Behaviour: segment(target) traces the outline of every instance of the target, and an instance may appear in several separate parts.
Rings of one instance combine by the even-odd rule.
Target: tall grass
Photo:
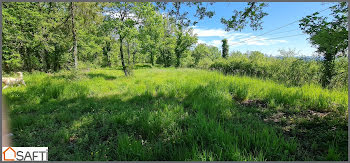
[[[143,69],[135,70],[133,77],[125,77],[121,70],[93,69],[76,73],[62,72],[50,75],[44,73],[24,74],[27,86],[14,87],[3,90],[3,95],[7,98],[9,106],[14,146],[48,146],[50,150],[49,160],[197,160],[201,161],[222,160],[253,161],[276,160],[347,160],[347,125],[346,120],[348,100],[347,91],[328,90],[314,85],[305,85],[301,87],[287,87],[272,81],[249,77],[231,76],[225,76],[218,72],[211,72],[202,70],[170,68],[166,69]],[[280,111],[287,113],[293,111],[292,115],[296,116],[291,122],[295,127],[291,132],[284,132],[281,128],[282,124],[266,122],[265,119]],[[309,110],[314,111],[328,112],[332,115],[327,118],[311,120],[301,115]],[[259,100],[267,103],[268,107],[262,108],[258,106],[246,106],[241,103],[250,100]],[[335,126],[336,130],[330,130]]]

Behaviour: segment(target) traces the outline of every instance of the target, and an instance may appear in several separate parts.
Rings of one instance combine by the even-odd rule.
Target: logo
[[[48,147],[2,147],[2,161],[48,161]]]

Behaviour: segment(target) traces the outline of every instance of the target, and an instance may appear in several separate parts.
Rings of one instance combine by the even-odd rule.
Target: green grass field
[[[250,77],[226,76],[220,73],[193,69],[153,69],[136,69],[133,77],[125,77],[121,70],[103,69],[86,70],[77,72],[61,72],[49,75],[44,73],[23,74],[27,86],[14,87],[3,90],[3,94],[7,100],[11,122],[12,139],[15,146],[44,146],[49,147],[49,160],[199,160],[203,161],[220,160],[260,161],[265,160],[348,160],[348,127],[347,120],[348,92],[342,92],[329,90],[313,85],[306,85],[302,87],[289,87],[273,82]]]

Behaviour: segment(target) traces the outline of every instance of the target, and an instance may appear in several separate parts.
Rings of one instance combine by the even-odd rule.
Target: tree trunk
[[[49,57],[47,54],[49,53],[45,50],[44,51],[43,57],[44,63],[43,67],[44,65],[44,71],[47,72],[48,72],[48,71],[50,68],[51,62],[50,64]]]
[[[128,60],[128,65],[130,65],[130,50],[129,41],[127,39],[126,43],[127,41],[127,46]]]
[[[107,66],[110,67],[111,67],[111,55],[110,57],[109,53],[111,49],[110,46],[110,42],[108,41],[106,41],[106,44],[103,48],[103,54],[106,56],[107,60]]]
[[[120,53],[121,59],[123,70],[125,74],[125,76],[129,76],[128,75],[124,61],[123,50],[123,39],[122,38],[118,39],[120,40]]]
[[[176,59],[176,63],[175,67],[180,67],[181,63],[181,60],[180,60],[182,52],[181,50],[176,50],[175,48]]]
[[[111,67],[111,59],[109,54],[107,52],[107,61],[108,67]]]
[[[165,51],[166,50],[160,50],[161,52],[162,57],[162,61],[164,65],[164,67],[166,67],[166,63],[165,54],[164,55]]]
[[[153,67],[154,65],[154,59],[153,50],[151,50],[150,56],[151,54],[150,58],[151,56],[151,63]]]
[[[179,67],[180,65],[180,54],[176,54],[177,58],[176,57],[177,61],[176,59],[177,63],[176,61],[176,67]]]
[[[334,73],[334,66],[335,68],[334,61],[335,57],[333,56],[336,56],[331,54],[333,53],[326,53],[325,56],[323,63],[324,67],[322,81],[322,85],[323,87],[327,87],[330,83],[333,77]]]
[[[75,18],[74,11],[74,4],[75,3],[71,2],[71,8],[70,6],[71,12],[71,19],[72,27],[73,43],[73,51],[72,56],[74,59],[74,66],[76,70],[78,68],[78,64],[77,51],[78,53],[77,48],[77,39],[75,26],[74,21],[74,16]]]

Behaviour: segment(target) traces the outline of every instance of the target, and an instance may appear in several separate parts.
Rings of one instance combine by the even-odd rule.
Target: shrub
[[[200,60],[197,66],[198,68],[207,69],[208,69],[213,62],[212,60],[208,58],[203,58],[205,59]]]

